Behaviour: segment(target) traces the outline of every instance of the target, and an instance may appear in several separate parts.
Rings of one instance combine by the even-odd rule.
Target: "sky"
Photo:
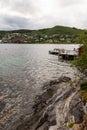
[[[6,30],[23,29],[39,29],[52,27],[57,25],[74,27],[83,29],[87,29],[87,0],[0,0],[0,30]]]

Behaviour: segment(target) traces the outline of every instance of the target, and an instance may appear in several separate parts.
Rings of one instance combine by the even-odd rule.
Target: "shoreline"
[[[37,94],[35,103],[33,107],[34,111],[33,116],[29,119],[31,120],[27,120],[17,127],[17,130],[70,130],[83,130],[79,128],[81,125],[83,129],[84,124],[83,126],[84,121],[85,123],[84,119],[84,115],[87,114],[87,113],[84,113],[84,107],[86,107],[82,101],[82,98],[79,92],[80,88],[80,85],[84,80],[81,81],[80,79],[75,81],[76,82],[72,81],[71,80],[69,77],[63,77],[58,81],[53,81],[48,84],[46,88],[46,86],[43,86],[43,88],[44,92],[40,95],[38,95]],[[73,121],[73,123],[72,127],[69,128],[70,123],[72,123]],[[84,128],[87,127],[86,124]]]
[[[26,103],[24,111],[22,111],[23,107],[21,105],[21,110],[19,109],[20,107],[21,97],[20,93],[17,93],[17,95],[15,95],[14,90],[10,98],[8,97],[10,96],[6,95],[8,99],[7,105],[5,111],[2,110],[1,112],[2,114],[0,118],[0,130],[68,130],[67,124],[70,125],[69,123],[72,123],[72,120],[74,124],[83,122],[84,112],[83,108],[84,106],[82,99],[79,93],[80,88],[80,84],[83,79],[80,79],[83,77],[77,69],[75,68],[69,67],[73,69],[69,70],[62,63],[63,67],[62,65],[63,72],[59,78],[57,76],[57,79],[48,81],[49,82],[44,82],[44,83],[41,88],[41,92],[36,94],[34,97],[34,101],[32,105],[31,104],[31,109],[29,109],[29,104],[28,103],[29,98],[27,98],[28,100],[22,100]],[[11,80],[11,84],[13,87],[13,83],[16,85],[16,80],[12,79],[14,80],[10,79]],[[13,108],[15,107],[10,105],[12,105],[12,102],[16,103],[17,110]],[[7,89],[5,89],[5,92],[10,90],[11,88]],[[12,98],[18,100],[15,100],[11,102],[10,102]],[[12,114],[12,116],[10,119],[10,114]],[[26,92],[21,94],[25,94],[26,97]],[[24,112],[26,113],[21,113],[20,111]],[[15,98],[13,97],[17,96],[17,98]],[[64,72],[64,67],[65,67],[65,71]],[[5,83],[5,87],[7,88],[6,85]],[[25,87],[25,84],[22,86]],[[3,103],[2,100],[0,103]],[[5,104],[1,104],[2,106]],[[16,111],[18,112],[20,113],[16,113]],[[30,94],[28,93],[27,93],[28,95]],[[27,85],[29,84],[28,82]],[[24,90],[26,89],[21,89]],[[19,107],[17,107],[18,106],[19,104]],[[12,123],[11,121],[12,118]],[[79,103],[79,107],[78,105]],[[3,115],[4,113],[4,117]]]
[[[65,44],[63,45],[68,44],[78,44],[80,43],[75,43],[77,42],[73,43],[66,43],[68,42],[63,43],[59,42],[61,43],[46,43],[48,42],[44,43],[43,42],[39,43],[38,42],[36,43],[0,43],[1,44],[55,44],[53,45],[58,44]]]
[[[32,107],[32,110],[31,115],[27,115],[20,117],[20,119],[15,122],[14,123],[12,127],[11,125],[9,129],[3,127],[3,124],[0,128],[0,130],[38,130],[69,130],[68,125],[70,125],[69,123],[73,122],[73,129],[69,129],[72,130],[76,130],[76,128],[76,127],[84,121],[84,110],[83,108],[85,107],[82,101],[82,98],[80,94],[79,93],[81,81],[82,82],[85,80],[80,78],[82,78],[82,76],[76,79],[77,80],[73,79],[73,81],[71,78],[64,76],[63,76],[56,80],[53,80],[43,85],[41,94],[37,95],[36,95],[34,103]],[[77,130],[81,130],[79,129],[77,129]]]
[[[84,113],[83,109],[81,112],[81,110],[84,105],[83,105],[81,97],[79,93],[80,88],[79,85],[81,84],[78,84],[79,80],[74,82],[68,77],[63,77],[58,81],[53,81],[46,86],[43,86],[43,88],[44,92],[40,95],[38,95],[37,94],[35,103],[33,107],[34,112],[30,120],[28,119],[17,127],[17,130],[68,130],[67,123],[69,123],[72,119],[75,125],[77,122],[78,124],[83,122]],[[75,108],[76,106],[76,110]],[[75,128],[74,130],[76,130]]]

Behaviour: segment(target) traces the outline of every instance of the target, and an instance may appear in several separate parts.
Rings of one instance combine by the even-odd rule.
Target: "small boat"
[[[49,54],[58,55],[60,50],[55,48],[56,49],[50,50],[49,49]]]

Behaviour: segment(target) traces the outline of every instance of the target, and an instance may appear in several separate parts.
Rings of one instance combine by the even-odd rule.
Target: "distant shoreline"
[[[23,44],[27,43],[25,44],[32,43],[37,44],[37,43],[41,44],[44,43],[44,44],[48,43],[52,44],[52,43],[56,44],[65,43],[63,44],[67,43],[71,44],[72,43],[76,43],[77,39],[78,38],[80,34],[84,32],[84,30],[79,29],[75,28],[60,26],[56,26],[54,27],[45,29],[37,30],[22,30],[6,31],[0,31],[0,42],[5,43],[25,43]]]
[[[55,44],[53,45],[58,44],[80,44],[78,43],[0,43],[1,44]]]

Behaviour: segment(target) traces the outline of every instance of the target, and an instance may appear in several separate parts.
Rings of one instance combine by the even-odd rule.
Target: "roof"
[[[78,55],[78,51],[76,50],[60,50],[60,53],[58,54],[63,55],[76,55],[77,56]]]
[[[59,44],[55,47],[59,49],[70,50],[75,50],[81,47],[83,45],[81,44]]]

